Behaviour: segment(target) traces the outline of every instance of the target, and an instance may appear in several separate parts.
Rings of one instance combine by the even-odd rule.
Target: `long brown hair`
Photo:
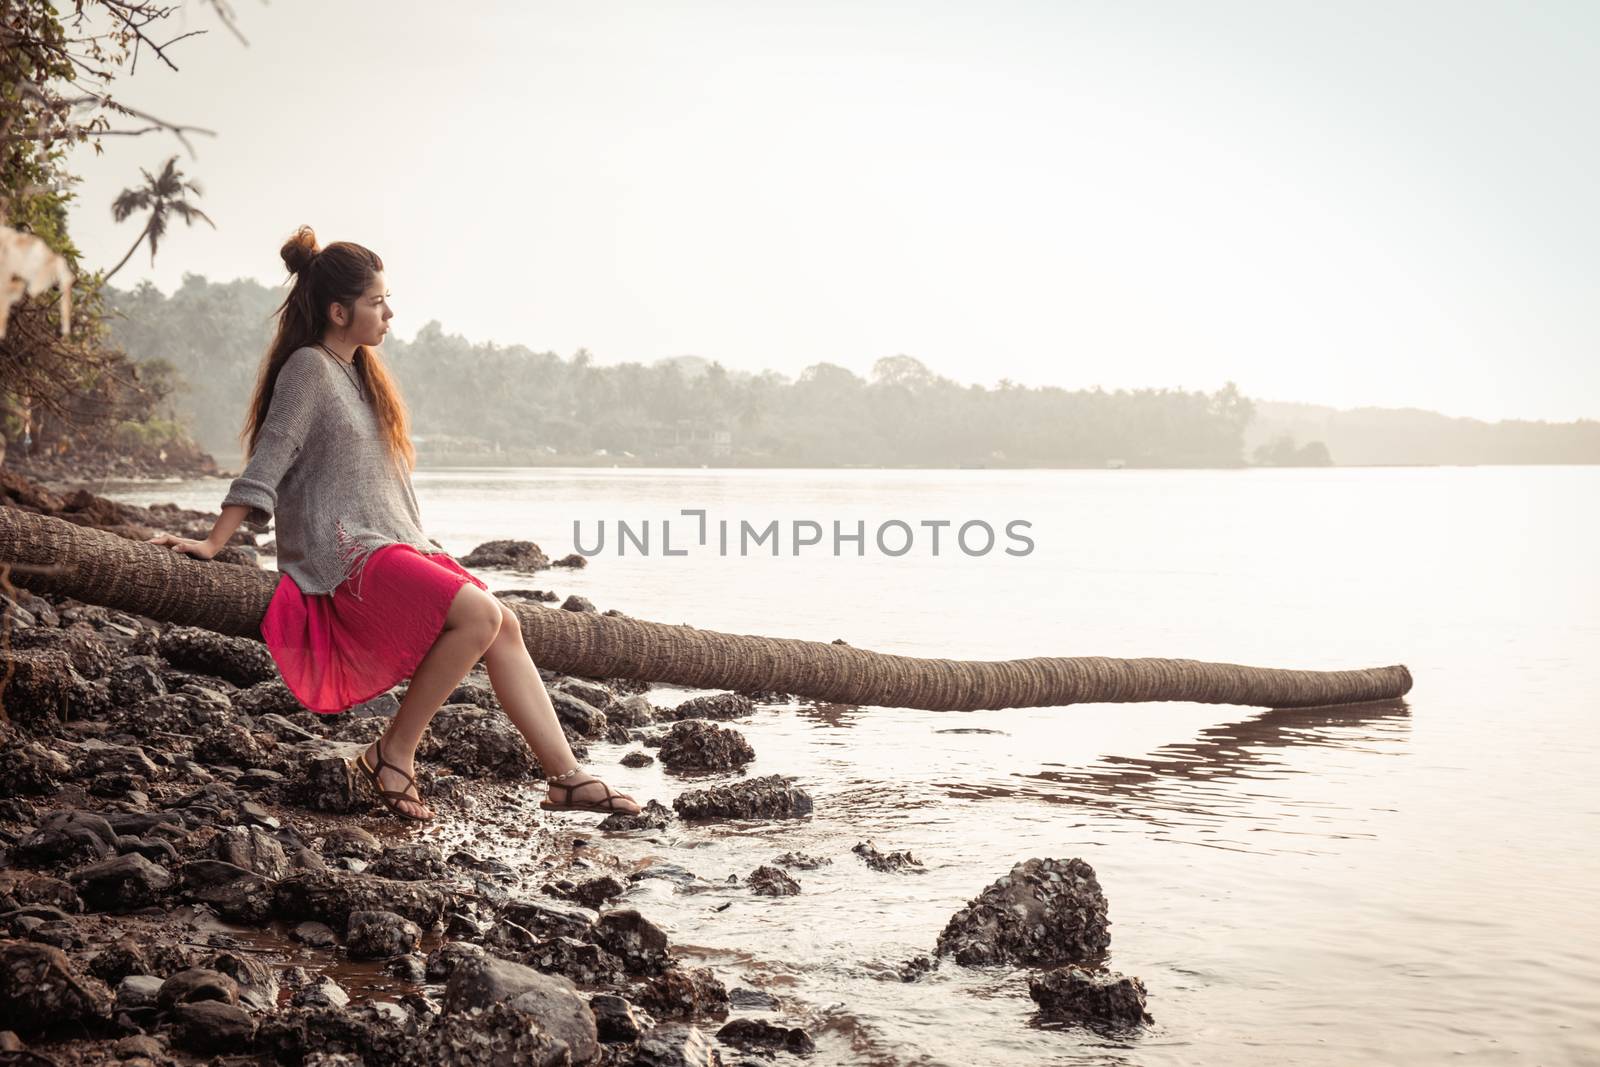
[[[349,308],[384,268],[381,260],[373,251],[352,242],[335,242],[320,250],[313,229],[303,225],[283,244],[280,254],[295,283],[276,312],[277,324],[275,335],[262,362],[248,416],[240,437],[248,462],[267,416],[275,385],[282,366],[298,348],[319,344],[329,324],[328,307],[334,302]],[[409,434],[409,414],[402,397],[380,354],[363,344],[356,349],[353,361],[363,382],[391,458],[399,466],[415,469],[415,453]]]

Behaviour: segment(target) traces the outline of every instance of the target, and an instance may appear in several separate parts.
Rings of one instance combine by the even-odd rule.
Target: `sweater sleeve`
[[[243,504],[251,509],[242,522],[254,533],[264,533],[277,506],[277,488],[304,446],[315,423],[319,402],[325,388],[315,353],[301,351],[291,356],[282,367],[275,383],[266,418],[244,471],[230,485],[221,506]]]

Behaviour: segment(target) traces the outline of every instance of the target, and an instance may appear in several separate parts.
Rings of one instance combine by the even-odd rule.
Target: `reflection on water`
[[[1233,781],[1267,781],[1298,772],[1281,750],[1290,746],[1341,747],[1379,755],[1398,755],[1410,723],[1410,708],[1403,699],[1329,708],[1271,709],[1241,720],[1207,727],[1195,740],[1163,746],[1144,756],[1103,755],[1094,766],[1079,769],[1045,770],[1018,776],[1025,781],[1050,783],[1049,790],[997,784],[947,786],[951,797],[962,799],[980,799],[1004,796],[1079,806],[1166,826],[1192,819],[1213,820],[1222,816],[1249,817],[1241,806],[1260,806],[1263,794],[1222,788],[1222,783]]]

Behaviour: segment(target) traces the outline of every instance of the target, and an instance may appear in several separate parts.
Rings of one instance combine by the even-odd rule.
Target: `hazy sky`
[[[169,292],[186,272],[281,282],[277,248],[298,223],[373,247],[385,259],[400,337],[437,318],[450,333],[570,354],[587,346],[600,364],[687,354],[791,374],[824,359],[867,375],[875,358],[903,353],[960,382],[1215,388],[1231,378],[1253,397],[1347,405],[1421,406],[1457,415],[1562,419],[1600,416],[1596,323],[1600,238],[1600,3],[1003,2],[498,2],[460,6],[348,0],[236,0],[247,48],[193,3],[174,27],[214,31],[175,46],[176,75],[145,58],[121,92],[132,105],[220,132],[179,163],[206,188],[201,204],[219,226],[170,232],[152,269],[141,251],[114,280],[126,286],[146,276]],[[103,157],[80,149],[75,237],[91,263],[114,264],[139,231],[110,221],[111,198],[178,148],[170,138],[107,138]]]

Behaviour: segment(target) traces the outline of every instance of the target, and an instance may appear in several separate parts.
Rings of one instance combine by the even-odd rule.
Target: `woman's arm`
[[[267,415],[246,468],[231,484],[222,504],[225,509],[233,505],[243,505],[242,523],[254,532],[265,533],[277,503],[277,488],[303,448],[315,423],[318,403],[326,388],[320,355],[313,351],[302,350],[292,355],[282,368],[275,384]],[[226,510],[213,533],[213,539],[228,519]],[[237,523],[226,532],[231,536]]]
[[[148,539],[147,543],[170,546],[174,551],[183,552],[201,559],[211,559],[225,547],[249,510],[247,505],[225,505],[208,538],[202,541],[179,537],[172,534],[160,534]]]

